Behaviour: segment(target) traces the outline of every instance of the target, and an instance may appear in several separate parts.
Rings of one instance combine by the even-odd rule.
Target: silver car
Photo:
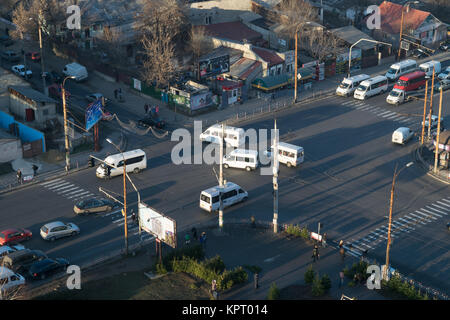
[[[47,224],[40,228],[40,233],[41,237],[45,240],[53,241],[59,238],[63,237],[76,235],[80,233],[79,227],[72,223],[64,223],[60,221],[56,221]]]

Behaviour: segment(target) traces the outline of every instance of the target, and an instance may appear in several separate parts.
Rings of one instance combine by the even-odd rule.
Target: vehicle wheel
[[[251,171],[251,168],[250,167],[246,167],[246,171],[249,172]]]
[[[51,237],[49,240],[52,242],[54,242],[56,238],[55,237]]]
[[[77,232],[75,231],[74,230],[71,234],[71,236],[73,236],[77,235]]]
[[[229,165],[228,164],[224,164],[224,168],[228,169],[229,167]]]
[[[291,168],[292,166],[292,165],[289,161],[287,164],[287,167]]]
[[[242,201],[242,202],[246,202],[248,199],[248,197],[244,197]]]
[[[136,168],[132,171],[136,174],[140,172],[139,168]]]

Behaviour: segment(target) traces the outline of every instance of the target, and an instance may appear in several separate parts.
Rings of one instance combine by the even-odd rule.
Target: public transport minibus
[[[354,76],[348,78],[344,78],[340,85],[337,87],[336,92],[337,95],[349,97],[354,92],[361,82],[370,78],[370,76],[365,74],[362,74]]]
[[[238,128],[229,126],[225,126],[224,131],[224,143],[236,148],[245,143],[244,131],[242,128]],[[215,124],[200,134],[199,139],[201,141],[213,143],[220,144],[220,140],[222,137],[222,124]]]
[[[361,82],[360,86],[355,90],[354,94],[354,98],[361,100],[364,100],[369,97],[382,93],[386,92],[388,88],[388,80],[385,76],[381,76],[381,75],[372,78],[368,80]]]
[[[300,164],[304,162],[304,149],[303,147],[283,142],[278,142],[278,162],[285,164],[289,167],[295,167]],[[266,153],[268,157],[272,157],[274,146],[271,146],[270,151]]]
[[[392,65],[385,75],[390,81],[393,81],[399,78],[401,75],[409,73],[416,70],[417,68],[417,63],[415,60],[409,59],[394,64]]]
[[[129,151],[122,153],[111,155],[105,158],[104,162],[97,168],[96,172],[96,176],[100,178],[108,178],[119,175],[123,174],[123,169],[124,159],[125,157],[126,171],[127,173],[131,172],[138,173],[143,170],[147,168],[147,160],[146,153],[140,149]]]
[[[220,200],[219,195],[222,194],[223,208],[225,208],[234,204],[248,200],[248,192],[244,190],[238,185],[232,182],[225,182],[223,187],[218,186],[207,189],[201,192],[200,197],[200,208],[209,212],[211,212],[219,210],[220,204]]]
[[[258,152],[254,150],[239,149],[235,149],[223,158],[223,164],[225,168],[237,168],[244,169],[247,171],[255,170],[258,166]]]
[[[396,84],[394,85],[394,89],[397,89],[405,91],[410,91],[418,89],[424,87],[426,82],[426,76],[425,72],[421,71],[414,71],[416,72],[409,73],[404,75],[400,77]]]

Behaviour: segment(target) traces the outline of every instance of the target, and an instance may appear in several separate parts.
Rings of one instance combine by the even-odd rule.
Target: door
[[[30,108],[26,108],[28,109],[25,109],[26,117],[25,117],[27,122],[32,121],[36,120],[35,119],[35,117],[34,110]]]

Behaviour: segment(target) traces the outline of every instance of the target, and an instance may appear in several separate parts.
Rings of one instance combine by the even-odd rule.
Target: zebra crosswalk
[[[75,202],[80,200],[84,198],[91,197],[95,196],[95,194],[88,190],[84,189],[77,185],[61,178],[59,178],[45,182],[39,184],[48,190],[57,194],[58,195],[71,200]]]
[[[403,232],[410,233],[423,225],[427,225],[428,223],[437,222],[442,219],[448,217],[450,214],[450,197],[447,197],[434,202],[404,216],[392,220],[391,229],[391,237],[395,239],[401,236]],[[388,223],[374,230],[362,238],[357,240],[353,239],[349,241],[353,247],[363,251],[370,249],[372,250],[387,240],[388,228]]]
[[[386,119],[399,122],[403,125],[407,125],[411,127],[418,125],[417,120],[408,118],[403,115],[398,113],[394,111],[387,110],[379,107],[370,105],[366,102],[355,100],[349,100],[342,103],[342,105],[353,108],[360,111],[367,111],[372,113],[384,119]]]
[[[124,223],[125,218],[123,216],[121,212],[121,209],[105,214],[102,214],[101,217],[105,218],[109,216],[113,224],[119,228],[123,229],[124,227],[125,221]],[[139,236],[139,227],[136,223],[132,221],[132,217],[131,215],[127,215],[127,224],[128,228],[127,229],[129,237],[134,236]],[[142,230],[141,233],[140,237],[141,241],[145,242],[150,241],[154,239],[154,236]]]

